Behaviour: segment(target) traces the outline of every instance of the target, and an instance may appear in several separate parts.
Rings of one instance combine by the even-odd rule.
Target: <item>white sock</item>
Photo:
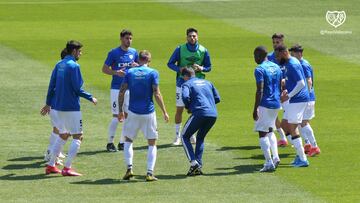
[[[147,163],[147,172],[153,174],[154,169],[156,161],[157,155],[157,147],[155,146],[148,146]]]
[[[131,142],[126,142],[125,140],[124,145],[124,155],[125,163],[128,169],[131,168],[132,168],[133,162],[133,143]]]
[[[305,127],[307,126],[303,127],[300,126],[299,128],[300,128],[301,137],[304,139],[305,144],[310,144],[308,137],[308,132]]]
[[[78,152],[79,148],[80,150],[81,140],[77,139],[73,139],[69,148],[68,155],[68,157],[67,158],[64,166],[68,168],[71,168],[71,164],[73,160],[76,156]]]
[[[279,133],[280,137],[281,140],[285,140],[286,141],[287,140],[284,132],[282,128],[278,128],[277,131]]]
[[[304,132],[307,136],[307,138],[310,143],[313,147],[317,147],[317,145],[313,130],[311,126],[309,125],[311,124],[308,124],[302,128],[301,129],[302,134]]]
[[[59,136],[59,134],[57,134],[54,132],[52,132],[49,138],[49,142],[48,149],[47,148],[48,152],[51,152],[52,148],[54,145],[56,141]]]
[[[305,161],[307,160],[304,150],[302,143],[302,141],[300,137],[297,138],[292,140],[293,143],[296,150],[297,154],[299,157],[301,161]]]
[[[117,118],[113,117],[108,128],[108,143],[112,143],[114,142],[114,138],[116,133],[116,131],[118,124],[119,123]]]
[[[290,134],[286,136],[289,142],[293,145],[292,136]]]
[[[61,137],[57,137],[57,138],[54,145],[53,146],[51,153],[51,156],[50,160],[48,164],[50,166],[55,166],[55,163],[56,159],[62,150],[64,145],[66,144],[67,140],[63,140]]]
[[[275,135],[274,132],[269,132],[267,135],[268,139],[269,139],[271,151],[273,158],[273,160],[280,160],[278,153],[277,140]]]
[[[260,146],[263,152],[266,162],[266,163],[271,162],[272,162],[270,150],[270,142],[268,137],[266,136],[264,137],[259,138]]]
[[[181,123],[177,123],[176,125],[175,123],[175,128],[176,138],[180,138],[181,132]]]

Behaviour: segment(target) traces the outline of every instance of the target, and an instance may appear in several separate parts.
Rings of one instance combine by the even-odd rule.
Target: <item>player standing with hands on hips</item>
[[[210,56],[207,49],[198,43],[198,31],[194,28],[188,28],[186,32],[187,38],[187,43],[179,46],[176,48],[168,62],[168,67],[177,73],[176,76],[176,103],[175,126],[175,137],[173,145],[181,145],[181,138],[180,134],[181,132],[182,114],[184,109],[184,104],[181,97],[181,85],[185,82],[181,74],[182,70],[187,67],[190,67],[194,69],[197,78],[205,78],[204,72],[211,72],[211,65]],[[192,136],[192,143],[196,143],[196,140],[194,136]]]
[[[56,173],[62,173],[63,176],[81,176],[81,174],[72,170],[71,165],[73,160],[76,156],[83,138],[83,133],[82,128],[83,124],[82,119],[82,115],[80,109],[80,101],[79,97],[82,97],[97,105],[97,99],[83,89],[83,80],[81,75],[80,66],[77,62],[81,55],[81,49],[83,45],[77,41],[72,40],[66,43],[67,54],[64,59],[57,63],[52,73],[48,90],[46,101],[46,105],[42,110],[42,114],[45,114],[49,112],[52,99],[55,97],[53,109],[57,111],[59,122],[58,120],[58,125],[60,137],[56,141],[53,147],[50,160],[45,170],[45,174]],[[68,151],[68,156],[62,171],[55,167],[55,163],[56,159],[70,136],[74,137]]]

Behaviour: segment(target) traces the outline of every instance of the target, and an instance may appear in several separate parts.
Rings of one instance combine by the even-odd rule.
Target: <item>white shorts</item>
[[[157,139],[158,137],[156,114],[155,112],[148,114],[143,114],[145,115],[140,114],[136,114],[130,111],[128,111],[128,115],[124,122],[123,127],[123,135],[127,137],[132,140],[134,140],[137,136],[139,130],[141,130],[144,135],[145,139]]]
[[[53,128],[54,127],[58,128],[59,124],[58,112],[56,110],[52,109],[51,108],[49,115],[51,120],[51,124]]]
[[[57,111],[59,122],[59,127],[58,127],[60,135],[61,134],[69,133],[72,135],[77,134],[81,134],[83,133],[82,128],[82,115],[80,111]]]
[[[182,89],[181,87],[177,87],[176,85],[176,106],[179,107],[183,107],[185,106],[182,99]]]
[[[289,103],[286,107],[284,111],[284,119],[285,119],[291,124],[299,124],[302,122],[305,109],[307,105],[307,102],[303,102],[299,103]]]
[[[304,120],[310,120],[314,118],[315,116],[315,101],[310,101],[309,103],[308,101],[306,108],[304,112],[303,119]]]
[[[259,106],[258,109],[258,116],[259,118],[255,123],[254,131],[260,132],[258,131],[265,132],[270,132],[269,128],[272,128],[274,131],[276,128],[275,124],[279,109],[270,109],[265,107]]]
[[[119,90],[115,89],[111,89],[110,92],[110,96],[111,108],[112,114],[116,115],[119,114],[118,102]],[[123,110],[127,113],[128,112],[129,98],[129,92],[127,89],[124,96]]]

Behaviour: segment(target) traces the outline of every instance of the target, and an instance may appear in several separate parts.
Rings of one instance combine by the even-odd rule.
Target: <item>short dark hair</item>
[[[66,49],[67,54],[71,54],[74,49],[78,50],[79,49],[83,47],[83,46],[80,42],[73,40],[71,40],[67,42],[66,46],[65,50]]]
[[[267,56],[267,52],[268,54],[266,47],[264,46],[259,46],[255,48],[254,53],[260,53],[258,54],[263,55]]]
[[[132,32],[128,29],[124,29],[120,32],[120,36],[121,38],[127,36],[125,35],[129,35],[132,36]]]
[[[303,48],[300,44],[294,44],[289,50],[289,51],[298,52],[303,52],[304,49]]]
[[[284,45],[278,45],[277,47],[276,45],[275,51],[280,52],[287,51],[287,47]]]
[[[285,36],[281,33],[275,33],[272,35],[272,39],[283,39]]]
[[[185,67],[181,72],[182,77],[183,76],[186,76],[191,77],[195,75],[195,72],[193,68],[189,67]]]
[[[67,50],[65,47],[61,52],[60,57],[61,55],[61,59],[64,59],[67,54],[68,56]]]
[[[198,33],[197,29],[190,27],[192,28],[188,28],[186,31],[186,35],[187,35],[192,32]]]

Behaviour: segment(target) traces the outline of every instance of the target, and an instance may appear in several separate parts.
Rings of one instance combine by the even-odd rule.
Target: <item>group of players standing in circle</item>
[[[278,150],[278,146],[284,147],[288,145],[288,141],[294,146],[296,153],[295,159],[290,163],[295,167],[306,167],[310,165],[306,155],[313,156],[320,154],[320,148],[318,147],[310,121],[315,115],[315,103],[314,80],[313,70],[308,61],[303,58],[303,47],[297,43],[289,49],[284,45],[284,35],[276,32],[272,37],[274,51],[269,54],[264,46],[259,46],[254,49],[254,57],[255,61],[258,65],[255,69],[254,73],[257,87],[253,114],[255,122],[255,131],[259,132],[259,142],[265,158],[265,165],[259,172],[270,172],[275,170],[280,163]],[[281,123],[277,116],[280,109],[284,111]],[[280,135],[280,140],[277,142],[274,132],[275,128]],[[306,142],[304,146],[299,132]]]
[[[301,57],[303,50],[300,45],[296,45],[291,48],[291,57],[283,42],[284,35],[274,33],[273,38],[274,52],[268,55],[266,48],[262,46],[257,47],[254,52],[255,61],[259,65],[255,70],[257,88],[253,116],[255,123],[255,131],[259,132],[260,145],[266,160],[261,172],[274,171],[280,162],[277,146],[288,146],[287,137],[296,150],[296,158],[292,164],[297,167],[309,166],[305,153],[311,156],[321,153],[309,122],[314,116],[314,107],[315,99],[313,85],[313,72],[309,63]],[[110,95],[111,108],[113,116],[108,127],[108,138],[106,150],[112,153],[123,149],[126,171],[123,180],[129,180],[134,176],[133,169],[133,142],[140,129],[148,142],[148,147],[146,181],[155,181],[154,170],[157,154],[156,140],[158,139],[157,124],[153,97],[162,111],[164,120],[168,123],[169,117],[159,88],[159,72],[149,66],[151,59],[151,53],[145,49],[138,53],[131,45],[133,35],[131,31],[126,29],[121,31],[120,36],[121,45],[109,52],[102,68],[102,72],[112,76]],[[202,175],[204,143],[205,136],[216,122],[217,115],[216,104],[220,102],[220,96],[213,84],[205,79],[205,73],[211,71],[211,65],[210,56],[206,48],[198,43],[198,32],[194,27],[186,30],[187,42],[177,47],[171,56],[167,64],[170,69],[176,72],[176,102],[175,129],[173,145],[183,145],[185,153],[190,163],[187,176]],[[48,148],[45,157],[48,162],[45,169],[45,174],[60,173],[64,176],[82,176],[72,169],[71,165],[80,147],[82,139],[82,118],[79,97],[83,97],[96,105],[98,100],[82,88],[83,82],[80,70],[80,66],[77,62],[81,56],[82,44],[73,40],[67,42],[66,47],[61,54],[62,59],[56,65],[52,73],[49,86],[45,105],[41,110],[42,115],[50,114],[53,127]],[[73,137],[62,171],[56,165],[62,165],[60,158],[64,157],[61,151],[69,136]],[[116,149],[114,142],[117,128],[119,123],[123,123],[122,132]],[[182,130],[182,114],[185,107],[190,115]],[[281,105],[284,111],[284,116],[281,122],[276,118]],[[298,125],[306,143],[304,148],[298,130]],[[280,133],[280,139],[278,143],[274,133],[274,128]],[[192,145],[195,144],[195,151]]]
[[[162,112],[164,120],[168,123],[169,117],[159,88],[159,72],[149,66],[151,59],[151,53],[145,49],[138,53],[131,45],[133,36],[131,30],[121,30],[120,37],[121,45],[109,52],[102,69],[104,73],[112,76],[110,96],[113,117],[110,122],[108,133],[108,142],[106,146],[107,151],[112,152],[123,150],[124,158],[127,169],[123,179],[128,181],[134,176],[133,169],[133,142],[140,129],[148,142],[148,147],[146,181],[155,181],[154,170],[157,154],[156,141],[158,138],[157,124],[153,97],[158,104]],[[207,50],[198,43],[198,31],[192,27],[186,30],[187,43],[177,47],[169,60],[168,67],[177,72],[177,89],[176,96],[177,100],[176,129],[174,145],[179,145],[183,143],[184,151],[191,164],[187,176],[202,175],[202,157],[204,149],[204,138],[214,124],[217,117],[216,104],[220,102],[220,96],[212,83],[206,80],[203,73],[211,70],[210,58]],[[45,106],[41,110],[42,115],[50,114],[54,129],[45,158],[48,162],[45,169],[45,174],[60,173],[64,176],[78,176],[83,175],[74,171],[71,166],[72,161],[79,150],[82,138],[82,121],[79,97],[83,97],[96,104],[97,100],[82,88],[83,83],[80,70],[80,66],[77,62],[81,55],[82,43],[73,40],[66,43],[66,47],[62,53],[62,59],[56,64],[51,77]],[[60,158],[62,149],[69,136],[74,138],[69,148],[68,155],[63,170],[57,168],[58,159]],[[117,149],[114,143],[118,123],[123,123],[121,137]],[[191,114],[180,134],[181,118],[184,108]],[[192,135],[197,132],[196,138]],[[192,144],[196,145],[194,150]]]

